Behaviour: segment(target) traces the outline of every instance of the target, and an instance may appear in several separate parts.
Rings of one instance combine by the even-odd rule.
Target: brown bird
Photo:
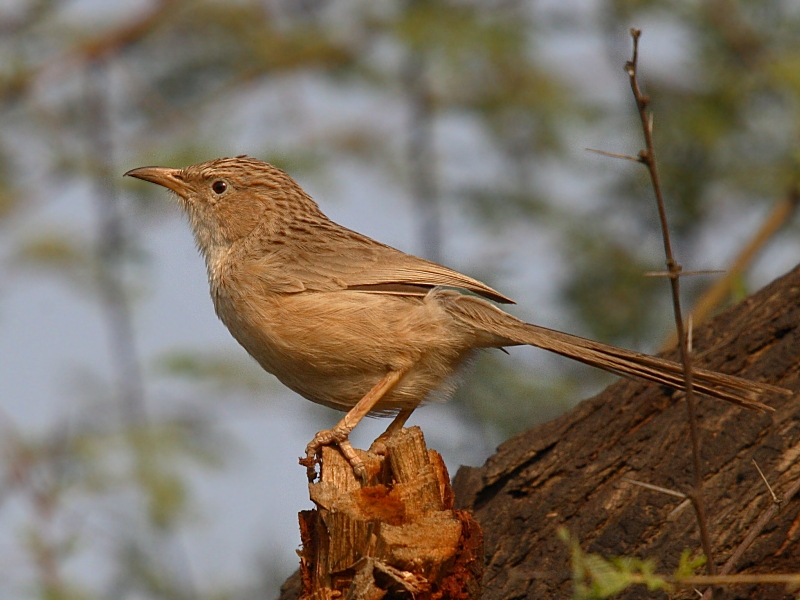
[[[681,390],[685,387],[681,364],[525,323],[488,302],[513,303],[510,299],[479,281],[445,267],[402,252],[332,222],[290,176],[274,166],[246,156],[218,159],[185,168],[142,167],[125,174],[164,186],[175,193],[188,216],[199,249],[206,262],[211,294],[217,315],[247,352],[285,385],[311,401],[348,412],[333,429],[320,431],[308,445],[303,463],[313,480],[315,455],[322,445],[337,444],[361,478],[365,475],[364,465],[348,441],[348,434],[366,414],[397,414],[385,435],[401,427],[413,410],[433,392],[445,387],[457,368],[478,349],[523,345],[535,346],[619,375],[636,377]],[[693,378],[696,391],[754,410],[772,410],[755,397],[768,392],[787,393],[783,388],[696,368]]]

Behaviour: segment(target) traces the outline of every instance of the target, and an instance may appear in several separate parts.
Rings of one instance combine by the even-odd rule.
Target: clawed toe
[[[374,454],[382,456],[386,456],[388,451],[384,440],[382,436],[373,441],[370,447],[368,452]]]
[[[357,453],[348,440],[346,439],[339,442],[338,444],[341,451],[352,467],[356,478],[364,485],[366,485],[368,478],[367,470],[363,460]]]
[[[317,433],[306,448],[306,457],[299,460],[300,464],[306,467],[309,482],[313,482],[317,478],[316,466],[319,462],[318,453],[323,446],[337,445],[352,467],[355,475],[363,484],[368,480],[368,474],[364,462],[352,446],[348,438],[348,432],[334,428],[330,430],[323,430]]]
[[[311,484],[317,477],[316,466],[319,462],[317,455],[319,451],[323,446],[330,445],[337,442],[336,437],[333,430],[323,430],[316,433],[314,437],[308,444],[305,451],[306,457],[299,460],[300,464],[306,467],[308,479]]]

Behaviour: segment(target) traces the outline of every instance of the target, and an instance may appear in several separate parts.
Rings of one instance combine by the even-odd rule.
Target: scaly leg
[[[369,451],[378,454],[385,454],[386,452],[385,441],[402,428],[412,413],[418,407],[418,403],[414,406],[409,408],[402,409],[396,416],[384,432],[379,436],[375,440],[370,447]]]
[[[309,480],[311,482],[316,478],[315,457],[319,449],[323,446],[337,444],[344,455],[352,466],[357,477],[363,481],[367,474],[362,460],[357,454],[349,442],[348,437],[350,433],[355,427],[375,406],[381,399],[404,375],[406,371],[390,371],[355,405],[333,429],[319,431],[307,446],[306,451],[306,458],[300,460],[300,464],[307,467]]]

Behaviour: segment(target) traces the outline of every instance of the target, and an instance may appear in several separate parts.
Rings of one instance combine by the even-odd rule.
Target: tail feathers
[[[532,325],[526,324],[526,335],[519,335],[515,341],[535,346],[623,376],[639,378],[680,390],[685,390],[684,368],[680,363],[598,343],[575,336],[570,336]],[[792,394],[789,390],[775,386],[698,368],[692,368],[693,389],[699,393],[731,402],[747,409],[772,412],[773,408],[756,399],[760,395],[771,393]]]
[[[524,344],[541,348],[598,368],[626,377],[638,378],[685,391],[684,369],[681,363],[620,348],[523,322],[481,299],[470,296],[448,294],[443,300],[451,315],[473,327],[498,337],[496,341],[497,346]],[[790,395],[794,392],[784,388],[694,367],[692,371],[693,389],[698,392],[733,403],[748,409],[759,411],[771,411],[775,409],[758,400],[758,396],[771,393]]]

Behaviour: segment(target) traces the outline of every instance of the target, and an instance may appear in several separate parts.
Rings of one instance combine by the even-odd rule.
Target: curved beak
[[[185,199],[187,199],[190,192],[190,187],[185,181],[181,169],[175,169],[164,167],[141,167],[126,172],[123,176],[129,176],[160,185],[169,189]]]

